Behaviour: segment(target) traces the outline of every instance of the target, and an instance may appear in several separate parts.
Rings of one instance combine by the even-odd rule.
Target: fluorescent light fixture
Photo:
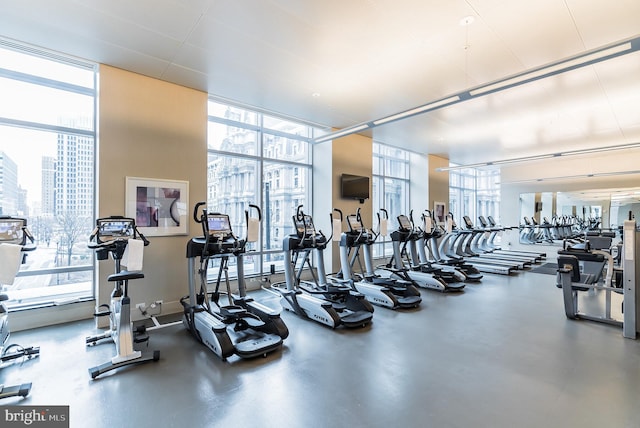
[[[443,106],[460,101],[460,96],[457,95],[452,97],[447,98],[433,102],[390,116],[377,120],[373,121],[373,124],[376,126],[386,123],[418,114],[429,110],[436,109]]]
[[[458,170],[470,168],[479,168],[491,166],[495,166],[508,164],[522,162],[526,162],[545,159],[557,157],[564,155],[561,153],[555,153],[553,154],[548,154],[532,156],[528,157],[516,158],[485,162],[470,164],[436,168],[436,171],[441,172],[454,170]]]
[[[640,142],[627,144],[601,147],[575,150],[555,153],[544,154],[518,158],[505,159],[501,160],[484,162],[464,165],[459,165],[447,167],[436,168],[436,171],[440,172],[464,169],[469,168],[479,168],[491,166],[504,165],[541,160],[552,158],[573,156],[629,149],[633,149],[640,148]]]
[[[551,181],[558,180],[564,180],[579,179],[599,177],[607,177],[625,175],[629,175],[640,174],[640,170],[633,170],[629,171],[606,172],[600,173],[593,173],[577,175],[566,176],[550,177],[531,179],[519,180],[506,182],[502,182],[502,184],[513,184],[530,183]]]
[[[553,75],[562,73],[580,67],[598,62],[639,49],[630,40],[616,45],[595,50],[567,59],[530,70],[516,75],[469,91],[469,94],[473,97],[505,89]],[[632,40],[637,44],[639,39]]]
[[[632,143],[631,144],[603,147],[587,149],[583,149],[565,152],[564,155],[576,155],[589,154],[619,150],[628,149],[640,148],[640,142]]]
[[[506,89],[588,65],[640,50],[640,35],[588,51],[584,53],[559,61],[539,67],[455,94],[442,99],[427,103],[409,110],[340,130],[314,139],[314,143],[319,143],[338,138],[370,128],[430,111],[459,102],[467,100],[490,93]],[[440,171],[498,164],[494,162],[450,168],[437,169]],[[497,161],[503,163],[509,163],[530,160],[530,158],[521,158],[521,160]],[[466,26],[472,22],[468,18],[464,18]],[[550,157],[564,155],[566,154],[554,154]]]
[[[319,143],[334,139],[339,138],[343,136],[355,133],[368,128],[370,126],[367,124],[364,124],[353,127],[349,127],[339,131],[325,135],[314,140],[317,143]]]
[[[527,157],[513,159],[501,160],[490,162],[486,162],[486,166],[501,165],[513,163],[533,161],[546,159],[563,156],[563,153],[555,153],[551,154],[546,154]]]

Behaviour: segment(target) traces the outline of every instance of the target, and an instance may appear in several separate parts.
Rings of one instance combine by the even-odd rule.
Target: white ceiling
[[[0,0],[0,35],[205,91],[211,94],[339,129],[392,114],[478,85],[640,34],[640,0],[156,0]],[[375,140],[421,152],[445,156],[458,163],[489,161],[557,151],[639,142],[640,134],[640,52],[379,127],[371,131]],[[459,22],[467,16],[475,17],[473,24],[463,27]]]

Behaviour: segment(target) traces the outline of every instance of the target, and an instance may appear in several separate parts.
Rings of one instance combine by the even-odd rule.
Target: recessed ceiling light
[[[319,97],[320,97],[320,93],[316,92],[314,92],[313,94],[312,92],[312,97],[316,98]]]
[[[459,21],[459,25],[463,26],[467,26],[471,24],[475,21],[475,17],[473,16],[466,16]]]

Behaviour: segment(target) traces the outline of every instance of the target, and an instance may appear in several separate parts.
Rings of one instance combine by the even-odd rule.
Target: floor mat
[[[553,275],[556,275],[558,267],[557,263],[545,263],[542,265],[534,268],[529,272],[537,273]]]

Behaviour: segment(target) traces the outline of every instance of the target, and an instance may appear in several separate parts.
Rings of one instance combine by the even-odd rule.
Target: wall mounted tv
[[[369,177],[347,174],[341,174],[341,194],[342,198],[359,200],[362,202],[369,197]]]

